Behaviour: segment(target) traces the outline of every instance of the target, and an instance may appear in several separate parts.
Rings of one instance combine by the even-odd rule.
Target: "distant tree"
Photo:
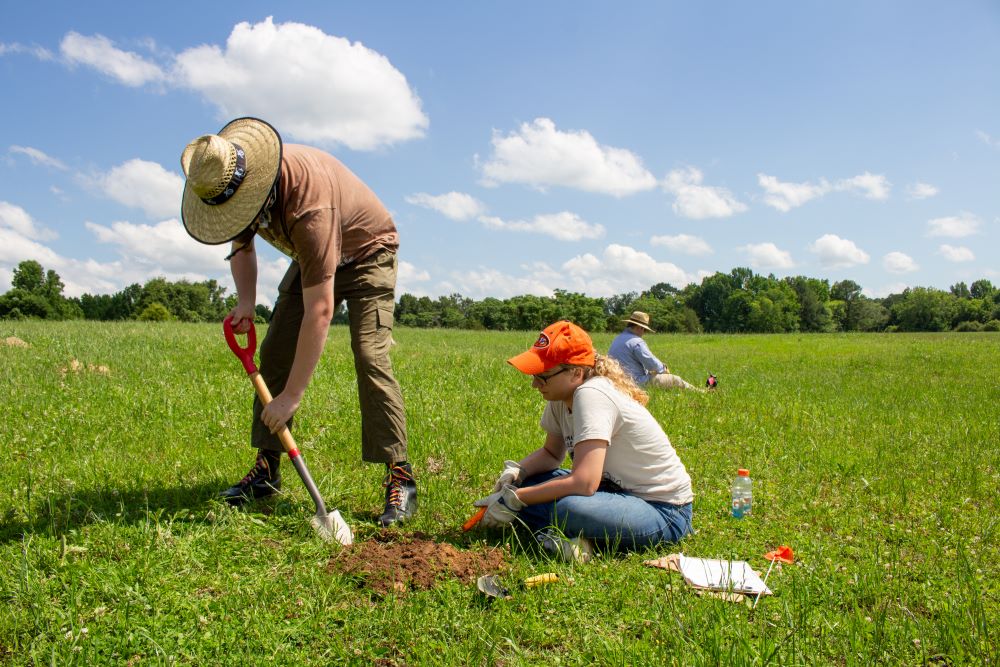
[[[893,321],[901,331],[943,331],[951,328],[951,324],[956,305],[956,298],[950,293],[931,288],[916,287],[904,291],[903,298],[892,306]]]
[[[173,319],[169,310],[162,304],[158,302],[152,302],[145,307],[139,315],[137,319],[140,321],[168,321]]]
[[[12,277],[12,289],[4,295],[3,301],[0,305],[0,318],[17,310],[16,316],[50,319],[73,319],[83,317],[83,311],[76,301],[67,299],[63,294],[64,284],[57,272],[53,270],[45,272],[41,264],[34,260],[24,260],[15,267]]]
[[[844,330],[866,332],[883,330],[890,318],[890,312],[880,303],[862,296],[849,303],[847,320],[848,326]]]
[[[991,282],[986,279],[980,279],[972,283],[970,290],[970,295],[974,298],[981,299],[985,298],[988,299],[993,297],[995,289]]]
[[[958,282],[950,287],[950,293],[960,299],[966,299],[972,297],[969,289],[965,282]]]
[[[45,284],[45,274],[42,265],[38,262],[34,260],[24,260],[19,263],[17,267],[13,270],[12,283],[12,288],[24,290],[26,292],[38,294],[42,292],[43,287]]]
[[[785,281],[795,290],[799,303],[799,330],[806,332],[820,332],[829,331],[834,328],[831,311],[827,303],[830,299],[830,290],[828,281],[814,279],[800,276],[786,278]]]
[[[259,320],[263,323],[269,322],[273,313],[270,308],[262,304],[257,304],[255,307],[255,321]],[[334,316],[334,322],[336,323],[337,316],[342,310],[346,316],[346,303],[342,302],[338,308]]]
[[[0,319],[22,319],[26,318],[49,319],[54,319],[56,315],[52,304],[39,293],[31,292],[22,288],[13,288],[0,297]]]
[[[705,277],[700,284],[688,294],[685,302],[696,314],[699,320],[706,331],[724,331],[728,321],[724,313],[726,302],[735,289],[732,277],[722,273],[718,272],[710,276]]]
[[[830,291],[830,298],[836,300],[848,302],[856,298],[861,295],[862,289],[858,283],[850,280],[845,280],[834,283]]]
[[[974,322],[980,324],[986,323],[991,317],[993,304],[986,299],[978,298],[966,298],[964,299],[958,299],[955,305],[951,323],[953,327],[958,327],[961,323],[970,322]]]

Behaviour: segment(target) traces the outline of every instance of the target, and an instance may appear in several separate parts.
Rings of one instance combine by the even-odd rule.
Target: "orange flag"
[[[794,553],[790,547],[782,545],[775,550],[764,554],[764,558],[773,562],[777,561],[788,564],[792,564],[794,561]]]

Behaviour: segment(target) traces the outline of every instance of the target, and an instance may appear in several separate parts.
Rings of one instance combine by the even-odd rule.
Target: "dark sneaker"
[[[717,377],[710,373],[706,382],[706,388],[715,390],[718,386],[718,382]]]
[[[280,488],[280,474],[277,469],[280,461],[280,453],[276,456],[268,456],[262,453],[258,455],[254,465],[241,481],[236,484],[220,492],[220,497],[232,505],[241,505],[248,501],[262,498],[275,494]]]
[[[378,518],[380,523],[384,528],[414,516],[417,509],[417,490],[411,466],[408,464],[391,466],[382,485],[386,488],[385,512]]]

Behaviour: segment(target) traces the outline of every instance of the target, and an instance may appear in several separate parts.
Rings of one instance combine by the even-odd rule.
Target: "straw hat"
[[[272,188],[278,180],[282,150],[281,138],[273,127],[260,119],[246,117],[231,121],[215,135],[204,135],[189,143],[182,153],[181,164],[186,177],[182,203],[182,219],[188,233],[198,241],[208,244],[219,244],[233,239],[246,229],[262,211]]]
[[[629,324],[636,325],[648,331],[655,333],[649,325],[650,321],[650,317],[647,313],[639,311],[634,311],[629,318],[624,319],[624,323]]]

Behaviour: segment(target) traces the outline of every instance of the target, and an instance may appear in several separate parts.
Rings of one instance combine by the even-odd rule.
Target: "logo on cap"
[[[544,333],[540,333],[539,337],[534,344],[533,347],[538,348],[547,348],[550,342],[548,336]]]

